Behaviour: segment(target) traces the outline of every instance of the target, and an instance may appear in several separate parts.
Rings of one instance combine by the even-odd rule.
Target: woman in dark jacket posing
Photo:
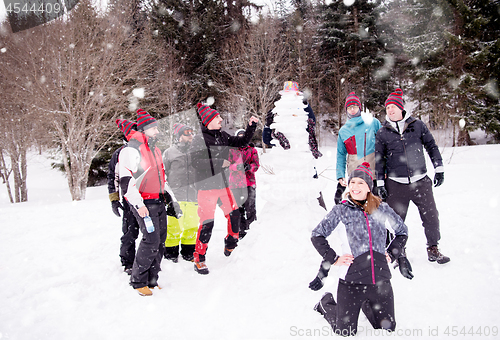
[[[327,276],[331,265],[339,266],[339,282],[336,302],[330,293],[325,294],[315,309],[324,316],[338,335],[356,335],[359,312],[361,308],[374,328],[393,331],[396,327],[392,286],[390,282],[391,274],[388,264],[389,256],[391,261],[398,260],[400,271],[407,278],[412,279],[411,266],[406,258],[401,254],[407,239],[407,227],[399,216],[385,203],[371,193],[373,186],[373,176],[369,164],[365,162],[350,174],[348,183],[349,191],[347,198],[333,208],[312,232],[312,242],[323,259],[318,275],[310,284],[310,289],[317,290],[323,286],[323,278]],[[342,255],[338,255],[330,246],[326,239],[336,228],[342,241]],[[397,235],[386,250],[386,221]]]

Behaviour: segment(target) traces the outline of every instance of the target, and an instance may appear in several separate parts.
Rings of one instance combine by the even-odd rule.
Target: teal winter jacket
[[[374,162],[375,158],[375,136],[381,125],[380,121],[376,118],[359,116],[349,119],[339,131],[339,135],[337,143],[337,158],[336,173],[337,179],[344,178],[360,164],[365,161],[370,163],[373,170],[375,166]]]

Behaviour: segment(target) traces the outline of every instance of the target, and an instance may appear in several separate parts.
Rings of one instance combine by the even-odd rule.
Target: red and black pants
[[[229,188],[222,188],[224,189],[198,190],[198,213],[200,221],[200,225],[198,230],[194,256],[195,262],[201,262],[205,261],[205,257],[208,247],[208,243],[211,237],[214,225],[215,211],[218,205],[222,210],[227,220],[227,235],[225,238],[225,247],[228,249],[234,249],[237,245],[239,236],[240,214],[234,196]]]

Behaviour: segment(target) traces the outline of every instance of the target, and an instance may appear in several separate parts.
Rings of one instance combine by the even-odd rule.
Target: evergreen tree
[[[151,12],[154,28],[158,30],[160,37],[173,44],[180,53],[180,58],[185,61],[185,74],[191,78],[190,86],[197,89],[200,97],[213,95],[217,87],[211,87],[217,69],[216,66],[222,49],[228,39],[244,38],[244,33],[248,26],[248,22],[244,15],[245,8],[256,7],[247,1],[241,0],[234,2],[219,0],[202,0],[198,1],[188,0],[157,0]]]
[[[345,98],[349,92],[355,91],[362,99],[366,107],[371,110],[376,109],[380,103],[383,90],[383,82],[386,78],[386,75],[381,76],[377,70],[383,69],[385,49],[380,40],[377,27],[378,14],[377,7],[380,1],[359,0],[354,2],[351,6],[346,6],[345,1],[333,1],[322,9],[322,18],[323,24],[319,30],[320,43],[319,50],[323,60],[325,78],[322,83],[333,96],[326,98],[333,106],[338,114],[337,123],[340,127],[345,116],[343,107]]]
[[[498,72],[499,68],[499,22],[498,1],[477,0],[395,0],[384,5],[383,14],[384,37],[389,50],[393,50],[399,57],[395,63],[395,69],[392,73],[398,85],[405,87],[405,92],[417,105],[412,113],[418,116],[428,116],[433,127],[446,126],[451,123],[454,129],[454,136],[460,119],[466,120],[466,130],[459,133],[459,139],[471,142],[467,132],[480,127],[498,138],[499,120]]]
[[[394,86],[403,87],[406,95],[417,104],[412,113],[416,116],[429,115],[431,124],[443,123],[448,115],[449,108],[441,103],[450,103],[452,94],[447,90],[449,80],[453,73],[446,65],[446,57],[445,48],[447,47],[446,32],[452,28],[453,15],[446,1],[414,0],[399,0],[388,3],[384,9],[383,24],[387,33],[383,36],[391,45],[390,49],[393,54],[398,56],[394,61],[394,68],[393,73],[395,80]]]
[[[497,141],[500,141],[500,96],[498,88],[500,77],[500,2],[484,0],[448,0],[455,12],[456,21],[461,23],[460,27],[456,29],[452,38],[453,46],[463,52],[463,65],[456,91],[461,95],[461,107],[462,115],[468,123],[469,129],[480,128],[493,135]]]

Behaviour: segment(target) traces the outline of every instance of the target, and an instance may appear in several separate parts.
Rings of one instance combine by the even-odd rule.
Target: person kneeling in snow
[[[308,286],[313,290],[322,289],[324,277],[328,275],[331,265],[339,266],[339,280],[336,303],[331,293],[326,293],[315,307],[316,311],[323,315],[330,324],[334,332],[341,335],[354,335],[357,331],[358,318],[361,308],[375,329],[395,330],[394,298],[390,280],[392,276],[387,261],[398,261],[400,271],[405,278],[413,279],[411,265],[402,252],[407,240],[407,227],[399,216],[385,203],[378,197],[372,194],[373,186],[373,176],[369,163],[365,162],[350,173],[348,182],[349,192],[346,199],[332,209],[312,232],[312,243],[323,259],[318,275]],[[346,229],[338,230],[342,243],[343,255],[338,255],[330,246],[326,239],[342,223]],[[386,221],[397,235],[386,250]]]

